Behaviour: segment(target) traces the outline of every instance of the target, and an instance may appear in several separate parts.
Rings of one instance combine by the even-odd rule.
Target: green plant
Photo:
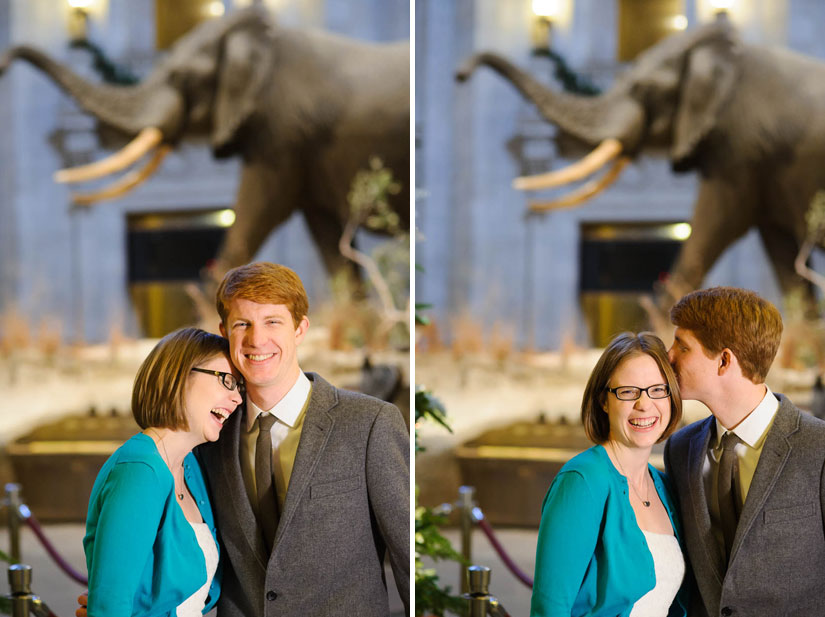
[[[342,255],[363,269],[378,298],[378,323],[372,326],[378,340],[390,334],[390,339],[406,345],[409,341],[409,234],[402,229],[400,217],[390,206],[390,198],[401,190],[400,184],[393,179],[392,171],[384,167],[381,160],[375,157],[370,160],[369,169],[359,171],[353,180],[348,197],[350,215],[339,242],[339,249]],[[359,227],[389,235],[391,240],[380,245],[369,255],[354,247],[355,234]]]
[[[0,613],[5,614],[12,615],[12,607],[11,602],[8,598],[0,597]],[[13,561],[9,555],[4,552],[0,550],[0,561],[4,561],[12,565]]]
[[[464,563],[463,557],[452,548],[449,541],[440,532],[440,527],[447,523],[447,518],[430,508],[416,505],[415,516],[415,596],[416,616],[435,615],[443,617],[446,611],[462,615],[466,613],[466,601],[459,596],[451,594],[449,586],[442,587],[436,572],[433,568],[425,568],[422,559],[423,555],[434,560],[449,560]],[[415,399],[415,453],[424,451],[418,440],[417,427],[421,421],[430,420],[452,432],[446,418],[446,414],[443,404],[428,390],[421,386],[416,386]],[[418,500],[418,489],[416,485],[416,504]]]

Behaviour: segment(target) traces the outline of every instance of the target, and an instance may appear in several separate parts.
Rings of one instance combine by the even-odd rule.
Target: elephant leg
[[[795,262],[802,245],[789,233],[775,226],[758,228],[764,246],[771,261],[784,296],[804,286],[806,290],[805,294],[814,299],[812,285],[797,273],[795,267]]]
[[[781,229],[774,225],[766,226],[759,229],[763,243],[771,261],[783,294],[787,314],[782,347],[780,351],[779,364],[786,367],[799,365],[800,350],[812,352],[816,359],[820,372],[825,368],[825,335],[823,331],[820,312],[813,284],[799,275],[796,271],[794,263],[801,247],[800,242],[789,232]],[[799,293],[801,315],[790,310],[793,305],[786,300]]]
[[[746,182],[731,182],[725,178],[702,178],[691,224],[691,234],[684,244],[671,273],[672,287],[682,294],[700,287],[706,275],[723,252],[736,240],[743,236],[755,222],[754,212],[757,206],[757,197],[753,188]],[[669,302],[675,301],[679,297],[672,297]]]
[[[304,215],[311,234],[320,253],[322,260],[329,275],[334,276],[343,271],[352,284],[353,292],[356,297],[364,297],[365,292],[361,275],[357,265],[342,255],[339,249],[339,243],[344,230],[344,223],[333,214],[315,205],[304,210]]]
[[[278,168],[273,168],[269,163],[246,163],[243,167],[235,205],[236,220],[233,225],[228,229],[216,261],[215,275],[221,278],[227,270],[251,261],[263,243],[272,231],[287,220],[295,210],[295,204],[299,203],[299,184],[296,179],[301,177],[294,165],[281,164]]]

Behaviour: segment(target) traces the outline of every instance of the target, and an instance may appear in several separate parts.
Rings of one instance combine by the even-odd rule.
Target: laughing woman
[[[202,442],[218,440],[223,423],[241,401],[238,381],[229,362],[228,342],[223,338],[192,327],[171,333],[161,340],[144,361],[136,376],[132,398],[132,412],[143,431],[130,439],[107,460],[96,479],[90,499],[84,545],[89,575],[88,610],[89,617],[123,617],[156,615],[201,616],[214,606],[219,595],[218,552],[214,522],[202,472],[191,450]]]
[[[681,417],[681,397],[663,342],[651,333],[623,333],[610,342],[591,374],[582,401],[582,419],[586,434],[596,445],[570,460],[559,472],[545,497],[539,531],[531,616],[538,617],[630,616],[635,617],[684,617],[686,613],[684,553],[676,507],[667,478],[648,463],[652,447],[673,432]]]

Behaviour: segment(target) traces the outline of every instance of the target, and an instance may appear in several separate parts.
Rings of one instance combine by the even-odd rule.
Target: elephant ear
[[[222,56],[218,70],[216,91],[213,114],[211,142],[216,157],[224,157],[233,154],[233,148],[236,136],[255,111],[260,92],[271,69],[271,55],[267,46],[260,35],[249,30],[237,30],[230,33],[225,37]]]
[[[714,129],[719,114],[733,94],[734,88],[739,75],[738,50],[730,34],[703,43],[689,51],[675,115],[671,153],[672,165],[677,170],[687,168],[699,144]]]

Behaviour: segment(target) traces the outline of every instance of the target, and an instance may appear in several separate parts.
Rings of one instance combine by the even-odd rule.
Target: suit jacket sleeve
[[[602,508],[592,494],[587,481],[578,471],[563,471],[555,479],[545,499],[539,528],[534,585],[531,606],[531,617],[570,617],[575,602],[596,547],[600,531]]]
[[[399,594],[403,600],[407,614],[409,614],[409,579],[410,575],[409,558],[410,536],[409,435],[399,410],[391,404],[383,404],[371,427],[367,448],[366,467],[366,479],[370,505],[382,537],[388,549],[390,561]]]
[[[103,616],[108,617],[131,616],[133,612],[133,602],[145,568],[149,561],[165,505],[164,492],[158,490],[158,478],[150,466],[139,462],[117,463],[110,472],[100,498],[101,504],[96,526],[93,553],[87,556],[89,571],[89,596],[88,617]]]
[[[669,438],[665,443],[664,448],[664,452],[663,456],[665,468],[665,474],[670,484],[671,491],[671,495],[676,496],[675,483],[672,479],[674,477],[673,474],[672,464],[670,460],[670,453],[671,439]]]

